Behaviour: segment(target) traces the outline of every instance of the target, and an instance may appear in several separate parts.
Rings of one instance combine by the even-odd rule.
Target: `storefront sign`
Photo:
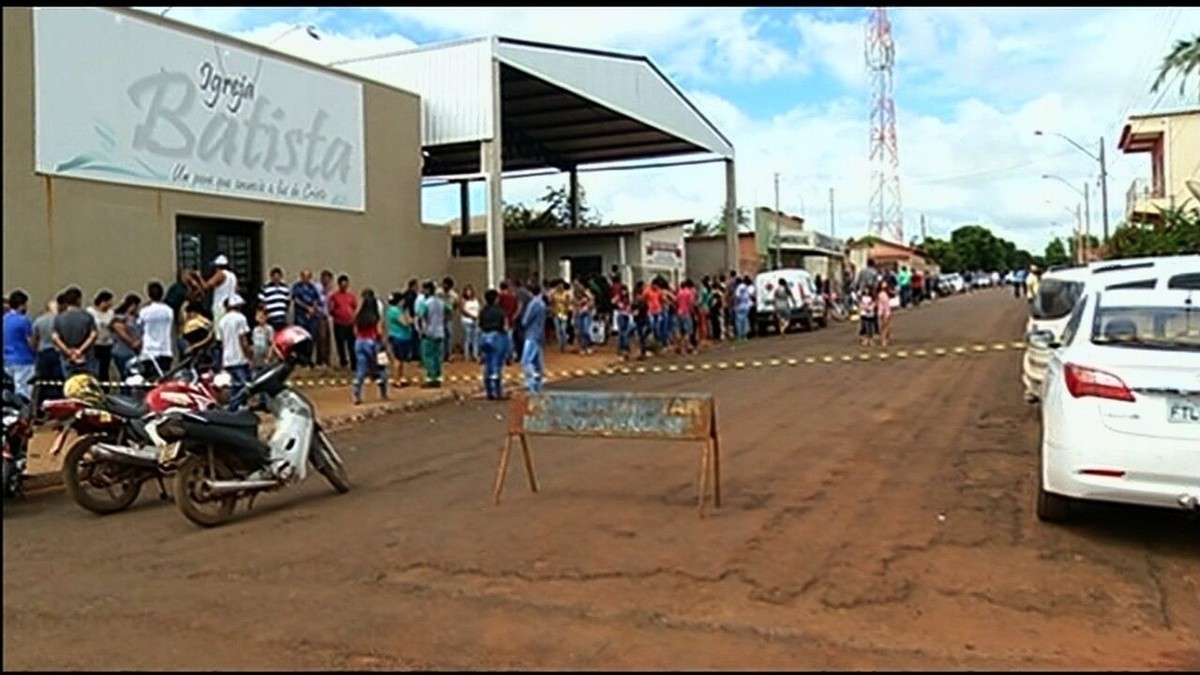
[[[352,80],[305,68],[214,40],[204,39],[110,10],[93,8],[36,8],[35,21],[36,170],[40,173],[153,187],[359,211],[365,209],[365,181],[362,85]]]
[[[681,245],[672,242],[648,241],[645,248],[645,256],[646,264],[650,266],[667,267],[680,267],[683,262],[683,251]]]

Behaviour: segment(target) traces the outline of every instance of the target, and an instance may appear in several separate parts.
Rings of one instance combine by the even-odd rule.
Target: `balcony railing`
[[[1132,182],[1126,194],[1126,220],[1130,219],[1135,212],[1152,213],[1158,213],[1153,206],[1151,200],[1166,198],[1165,190],[1161,188],[1155,189],[1147,179],[1139,178]]]

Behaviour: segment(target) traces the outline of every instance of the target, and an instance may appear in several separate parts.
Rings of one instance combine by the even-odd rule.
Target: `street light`
[[[1082,223],[1079,204],[1073,209],[1064,205],[1062,207],[1065,212],[1075,219],[1076,223],[1072,233],[1075,244],[1071,247],[1073,255],[1077,263],[1086,263],[1088,256],[1088,243],[1083,231]],[[1047,199],[1045,204],[1052,204],[1051,200]]]
[[[1099,163],[1100,167],[1100,174],[1102,198],[1103,220],[1103,231],[1104,241],[1107,242],[1109,235],[1109,219],[1107,177],[1104,137],[1099,138],[1099,154],[1094,154],[1078,143],[1065,135],[1057,132],[1048,132],[1065,140],[1090,158]],[[1043,137],[1047,132],[1035,129],[1034,134]]]
[[[1083,191],[1077,188],[1068,181],[1061,177],[1056,175],[1043,174],[1041,179],[1048,180],[1055,180],[1063,184],[1082,196],[1084,201],[1084,237],[1085,247],[1091,245],[1087,238],[1090,238],[1090,186],[1088,182],[1084,183]]]
[[[319,41],[321,38],[315,26],[310,24],[307,25],[297,24],[282,33],[266,45],[269,47],[273,45],[283,38],[298,30],[303,29],[311,39]]]

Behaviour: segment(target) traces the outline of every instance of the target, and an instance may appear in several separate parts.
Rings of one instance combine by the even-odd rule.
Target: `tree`
[[[1014,243],[996,236],[988,228],[978,225],[965,225],[952,232],[949,241],[927,236],[921,247],[945,271],[973,271],[978,270],[991,271],[1024,268],[1034,261],[1034,256],[1027,251],[1019,249]]]
[[[1067,248],[1062,239],[1056,237],[1047,244],[1044,252],[1043,261],[1046,266],[1062,265],[1067,264],[1071,261]]]
[[[1164,57],[1160,67],[1160,71],[1151,88],[1151,93],[1156,93],[1166,83],[1168,76],[1172,73],[1178,73],[1180,77],[1180,95],[1184,94],[1189,78],[1194,70],[1196,72],[1197,96],[1200,100],[1200,33],[1189,40],[1181,40],[1177,41],[1171,51]]]
[[[546,192],[538,201],[542,206],[529,207],[521,203],[504,205],[504,221],[506,229],[518,230],[529,229],[546,229],[571,226],[571,209],[569,192],[566,187],[547,186]],[[579,185],[579,201],[580,227],[600,226],[602,222],[599,212],[587,204],[584,187]]]
[[[1188,200],[1181,205],[1171,208],[1160,209],[1161,217],[1158,222],[1135,222],[1119,224],[1110,238],[1106,248],[1106,258],[1117,258],[1194,253],[1200,250],[1200,211]]]
[[[723,234],[727,231],[724,210],[711,220],[697,220],[692,227],[691,236],[704,235]],[[737,211],[737,223],[739,232],[749,231],[751,227],[749,209],[740,206]]]

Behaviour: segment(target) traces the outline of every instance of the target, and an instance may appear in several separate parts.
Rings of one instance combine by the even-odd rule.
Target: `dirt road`
[[[503,505],[493,508],[488,497],[504,425],[501,407],[475,402],[367,423],[339,436],[356,488],[342,497],[318,480],[260,501],[248,515],[218,530],[197,530],[167,505],[151,501],[118,517],[92,518],[60,495],[33,497],[6,510],[4,525],[4,669],[880,669],[1188,669],[1200,666],[1200,527],[1175,513],[1096,507],[1070,528],[1041,525],[1032,514],[1037,418],[1021,400],[1016,352],[896,361],[651,375],[570,382],[566,387],[715,392],[722,434],[725,506],[702,521],[694,516],[697,451],[676,443],[533,439],[543,492],[531,496],[513,466]],[[1022,305],[1001,291],[952,299],[896,317],[899,345],[938,346],[1019,338]],[[750,342],[735,351],[749,359],[843,352],[852,344],[848,325],[824,331]]]

